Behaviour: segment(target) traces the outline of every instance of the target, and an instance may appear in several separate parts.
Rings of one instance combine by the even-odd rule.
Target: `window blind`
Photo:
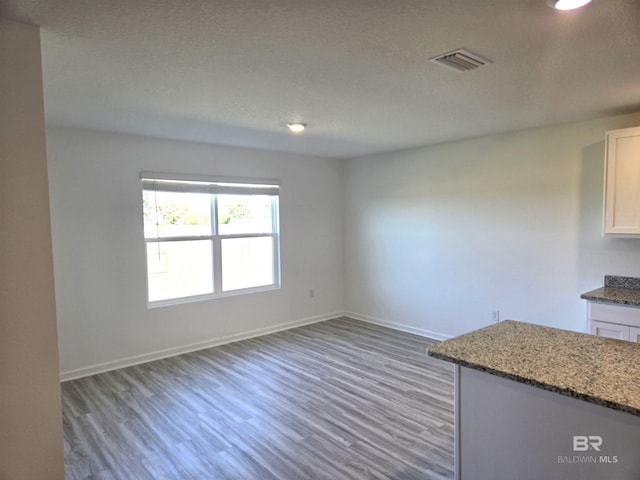
[[[236,181],[230,181],[229,179],[208,181],[170,178],[162,178],[157,175],[142,174],[141,178],[143,190],[190,193],[229,194],[262,195],[279,196],[279,185],[270,180],[268,183],[256,183],[250,182],[240,179]]]

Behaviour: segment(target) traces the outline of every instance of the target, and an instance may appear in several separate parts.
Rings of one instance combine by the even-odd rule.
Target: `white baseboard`
[[[378,325],[405,332],[414,334],[435,340],[440,340],[438,341],[446,340],[453,337],[449,335],[398,323],[352,312],[345,312],[344,315],[351,318],[373,324]]]
[[[61,382],[67,381],[139,364],[186,353],[260,336],[332,319],[344,316],[344,312],[340,311],[317,316],[305,318],[236,334],[207,340],[177,347],[170,348],[133,356],[80,368],[61,372],[60,377]]]

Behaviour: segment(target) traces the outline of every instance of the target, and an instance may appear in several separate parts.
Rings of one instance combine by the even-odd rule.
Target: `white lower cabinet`
[[[630,341],[640,343],[640,308],[629,306],[623,306],[593,302],[589,302],[588,309],[588,316],[590,332],[591,334],[604,337]]]
[[[605,322],[592,320],[590,326],[590,333],[597,336],[612,338],[623,340],[630,340],[630,327],[628,326]]]

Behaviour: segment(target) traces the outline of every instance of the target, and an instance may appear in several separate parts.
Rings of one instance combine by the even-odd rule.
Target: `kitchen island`
[[[455,396],[456,480],[607,479],[613,480],[640,479],[640,345],[633,343],[508,320],[431,346],[428,351],[429,355],[456,364]]]

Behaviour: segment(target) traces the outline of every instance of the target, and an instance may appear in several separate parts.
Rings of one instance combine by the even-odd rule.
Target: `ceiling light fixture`
[[[590,0],[548,0],[548,4],[552,7],[558,10],[572,10],[580,8],[586,5],[592,1]]]
[[[296,133],[300,133],[304,131],[307,125],[306,123],[302,123],[297,122],[293,123],[287,123],[287,126],[291,132]]]

